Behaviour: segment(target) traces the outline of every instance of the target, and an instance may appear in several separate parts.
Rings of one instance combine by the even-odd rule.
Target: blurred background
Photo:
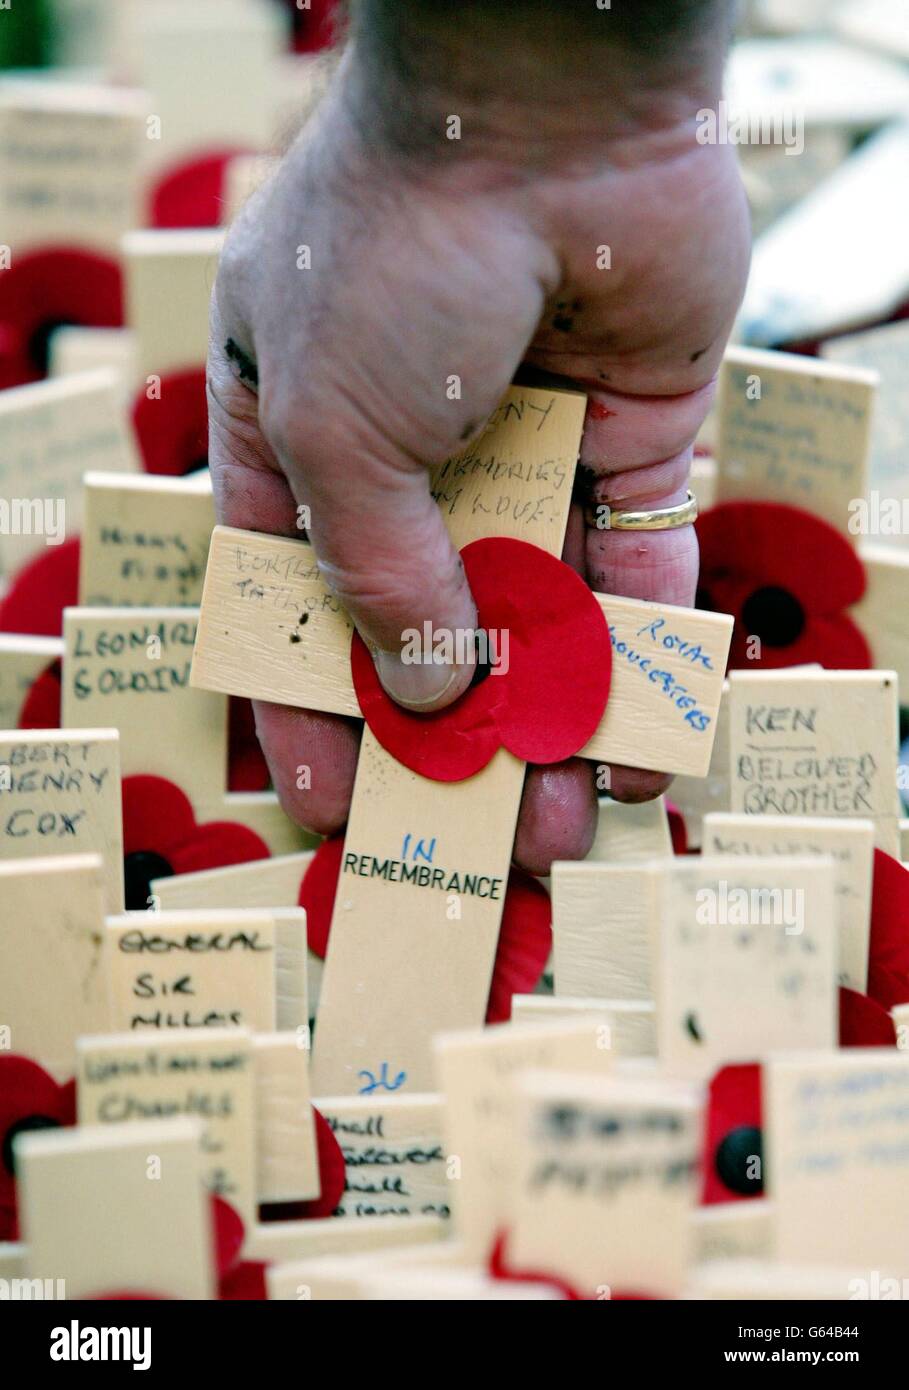
[[[739,150],[754,222],[755,254],[751,279],[736,336],[742,342],[815,351],[820,341],[845,331],[902,317],[909,297],[909,133],[909,0],[744,0],[740,12],[720,125]],[[336,0],[122,0],[17,0],[0,13],[0,70],[19,81],[112,85],[142,91],[161,120],[164,134],[150,135],[142,157],[147,167],[143,222],[156,226],[213,225],[226,220],[268,166],[253,159],[281,151],[318,100],[333,62],[331,46],[343,37],[345,4]],[[161,189],[161,174],[183,166],[182,184]],[[187,160],[195,164],[193,196],[189,196]]]

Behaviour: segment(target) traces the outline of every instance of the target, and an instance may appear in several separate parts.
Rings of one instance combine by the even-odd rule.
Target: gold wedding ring
[[[652,531],[673,529],[693,523],[698,515],[697,501],[692,492],[688,491],[686,501],[669,507],[636,511],[617,511],[605,504],[588,504],[585,508],[585,522],[591,529],[610,530],[629,530]]]

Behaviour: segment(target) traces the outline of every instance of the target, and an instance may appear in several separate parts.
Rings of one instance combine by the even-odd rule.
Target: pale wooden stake
[[[107,1031],[112,1024],[103,951],[104,869],[99,854],[87,854],[0,863],[0,896],[4,905],[0,926],[0,1019],[8,1030],[7,1041],[12,1051],[37,1061],[61,1083],[74,1076],[76,1039],[81,1035]]]
[[[181,479],[140,474],[128,477],[89,471],[84,478],[84,516],[80,557],[79,603],[84,607],[107,605],[115,607],[197,605],[200,599],[214,512],[210,478],[207,472]]]
[[[909,1149],[909,1064],[905,1052],[893,1049],[860,1048],[824,1053],[797,1053],[772,1058],[765,1072],[764,1110],[765,1158],[777,1258],[781,1261],[855,1266],[857,1274],[880,1270],[905,1279],[909,1274],[906,1232],[909,1225],[909,1189],[904,1176]]]
[[[575,1073],[528,1073],[517,1083],[520,1103],[519,1171],[514,1191],[514,1218],[507,1245],[508,1262],[517,1269],[544,1270],[568,1281],[585,1299],[602,1300],[620,1292],[672,1296],[684,1286],[692,1242],[691,1213],[697,1197],[697,1156],[701,1146],[702,1098],[698,1089],[680,1081],[579,1076]]]
[[[738,500],[784,503],[818,515],[854,543],[855,538],[848,529],[850,500],[866,495],[868,471],[868,453],[876,374],[803,356],[735,346],[727,349],[721,370],[717,463],[717,503]]]
[[[15,1145],[29,1277],[63,1280],[67,1299],[86,1298],[129,1291],[167,1298],[208,1299],[214,1295],[209,1202],[203,1185],[202,1122],[180,1115],[166,1120],[149,1120],[121,1127],[104,1125],[22,1134]]]
[[[317,1099],[317,1107],[333,1130],[346,1162],[346,1187],[337,1212],[340,1216],[359,1219],[387,1215],[448,1217],[450,1187],[442,1138],[442,1098],[437,1094],[387,1095],[380,1086],[374,1093]],[[388,1077],[389,1087],[395,1079]]]
[[[123,910],[123,854],[119,748],[119,733],[113,729],[60,731],[20,731],[0,734],[0,860],[31,859],[47,855],[99,853],[104,861],[105,911],[118,912]]]
[[[504,1025],[436,1036],[434,1046],[444,1105],[445,1139],[451,1178],[449,1189],[456,1233],[468,1260],[482,1261],[489,1256],[496,1235],[508,1224],[520,1157],[515,1080],[528,1068],[566,1070],[602,1075],[613,1067],[611,1028],[595,1018],[570,1021]]]
[[[139,466],[115,372],[100,370],[18,387],[0,392],[0,494],[9,513],[0,531],[0,569],[9,576],[31,559],[79,533],[82,517],[82,473],[92,467],[118,473],[136,471]],[[14,521],[13,506],[19,505],[19,518]]]
[[[896,772],[898,737],[897,677],[893,671],[821,671],[813,672],[734,672],[730,677],[730,810],[744,814],[869,818],[874,821],[876,845],[891,855],[899,856],[899,808]]]
[[[655,971],[658,1043],[661,1063],[674,1074],[707,1079],[718,1067],[735,1062],[754,1062],[781,1048],[834,1047],[837,1027],[836,982],[838,946],[834,913],[833,862],[829,856],[781,856],[769,861],[715,856],[676,860],[664,871],[662,907],[657,924]]]
[[[814,854],[828,855],[833,859],[835,909],[838,928],[839,952],[838,982],[863,994],[867,985],[873,859],[874,823],[869,820],[831,819],[807,817],[763,816],[756,817],[739,814],[711,814],[704,818],[704,855],[773,856],[783,854],[807,855]],[[768,866],[768,883],[774,871]]]
[[[131,1033],[81,1037],[77,1044],[78,1057],[77,1092],[79,1125],[129,1125],[179,1114],[197,1118],[203,1123],[204,1182],[207,1189],[228,1201],[249,1224],[256,1212],[254,1081],[251,1034],[239,1029],[197,1028],[150,1036]]]
[[[576,997],[589,996],[619,1000],[652,1001],[651,931],[659,908],[662,874],[659,862],[624,864],[556,861],[552,873],[553,926],[555,994]]]

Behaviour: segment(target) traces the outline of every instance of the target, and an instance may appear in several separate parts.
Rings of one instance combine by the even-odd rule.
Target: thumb
[[[438,644],[437,636],[472,631],[477,625],[476,609],[462,565],[431,492],[429,470],[349,411],[327,409],[323,394],[316,430],[309,412],[295,412],[295,418],[306,421],[304,439],[291,430],[267,430],[297,502],[306,506],[309,534],[323,577],[343,604],[372,653],[380,681],[389,695],[403,706],[428,712],[453,702],[469,686],[475,667],[472,643],[454,640]]]

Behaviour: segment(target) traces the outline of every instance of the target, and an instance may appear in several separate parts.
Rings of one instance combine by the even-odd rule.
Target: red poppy
[[[215,1265],[218,1281],[218,1298],[223,1301],[263,1300],[267,1298],[265,1279],[266,1262],[242,1260],[241,1255],[246,1233],[242,1218],[230,1204],[218,1196],[211,1197],[213,1235],[215,1251]]]
[[[140,391],[133,403],[133,422],[145,469],[150,474],[181,477],[207,466],[208,446],[208,420],[205,371],[200,367],[162,375],[159,388],[150,397],[147,391]]]
[[[62,661],[56,658],[33,682],[28,691],[20,711],[17,727],[21,729],[57,729],[61,728],[62,708]]]
[[[864,669],[871,665],[870,651],[861,630],[842,611],[860,599],[865,587],[865,572],[857,553],[840,533],[813,514],[789,506],[760,502],[727,502],[708,509],[696,522],[702,560],[698,607],[733,614],[735,622],[729,662],[730,669],[778,668],[813,662],[833,669]],[[760,638],[759,646],[749,639]]]
[[[0,390],[38,380],[46,375],[49,333],[63,324],[118,328],[123,323],[123,302],[121,272],[115,261],[87,251],[77,251],[59,245],[15,256],[9,269],[0,270]]]
[[[761,1173],[762,1151],[761,1068],[756,1064],[741,1064],[722,1067],[712,1077],[709,1089],[702,1174],[702,1204],[711,1204],[761,1196],[763,1189]]]
[[[707,1205],[762,1196],[762,1078],[760,1064],[728,1065],[718,1070],[711,1079],[706,1124],[702,1200]],[[839,992],[839,1047],[894,1046],[896,1039],[893,1020],[879,1002],[852,990],[841,988]]]
[[[17,1239],[16,1196],[13,1151],[13,1139],[20,1133],[30,1130],[71,1126],[76,1124],[76,1101],[74,1080],[60,1086],[36,1061],[12,1053],[0,1055],[0,1241]]]
[[[213,227],[221,225],[225,198],[225,181],[227,168],[232,158],[253,152],[237,147],[214,151],[183,161],[167,170],[158,178],[150,192],[149,225],[155,229]]]
[[[895,1024],[890,1013],[875,1000],[854,990],[841,987],[839,993],[839,1047],[884,1046],[895,1046],[897,1040]]]
[[[474,541],[461,551],[464,570],[477,603],[479,627],[490,635],[500,667],[475,683],[454,705],[434,713],[416,715],[393,702],[383,690],[367,648],[356,633],[351,648],[352,677],[363,716],[379,742],[402,764],[426,778],[459,782],[483,769],[502,745],[523,761],[546,764],[563,761],[584,746],[599,725],[609,694],[611,657],[608,627],[597,599],[573,569],[537,546],[502,537]],[[437,634],[421,649],[428,658]]]
[[[78,604],[80,542],[76,536],[56,546],[48,546],[23,566],[13,577],[0,603],[0,631],[41,636],[61,636],[63,608]]]
[[[552,948],[551,905],[547,892],[537,880],[519,868],[512,867],[509,875],[486,1014],[486,1023],[506,1022],[511,1018],[511,999],[514,994],[532,992],[542,976]],[[344,850],[344,836],[336,835],[322,842],[302,877],[298,903],[307,911],[307,946],[321,959],[325,957]]]
[[[151,879],[269,858],[271,853],[264,841],[245,825],[229,822],[197,823],[191,803],[184,793],[169,780],[155,776],[133,775],[122,779],[125,892],[127,910],[141,910],[147,906]]]
[[[308,949],[321,959],[325,960],[337,889],[340,877],[344,846],[344,834],[340,833],[323,840],[308,864],[301,880],[298,903],[306,912]]]
[[[517,867],[512,867],[509,874],[486,1013],[486,1024],[505,1022],[511,1019],[511,1003],[513,995],[533,992],[542,977],[552,949],[551,904],[548,893],[538,880]]]
[[[895,1046],[897,1041],[896,1029],[890,1011],[894,1006],[909,1002],[909,874],[901,863],[879,849],[875,848],[869,945],[867,994],[840,988],[839,1037],[840,1046]]]
[[[869,948],[868,997],[888,1011],[896,1005],[909,1002],[909,873],[900,862],[879,849],[875,849]]]
[[[669,826],[673,855],[685,855],[690,853],[687,830],[683,814],[673,803],[667,800],[665,804]]]

